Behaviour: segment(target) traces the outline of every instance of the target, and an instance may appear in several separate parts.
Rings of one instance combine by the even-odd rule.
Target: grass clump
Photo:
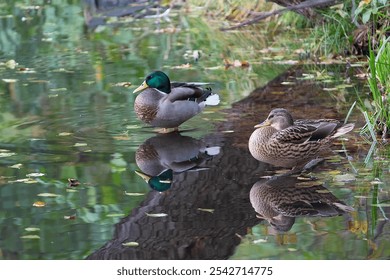
[[[369,72],[368,82],[371,94],[369,99],[360,102],[361,104],[361,109],[366,119],[366,124],[362,131],[364,133],[369,132],[373,141],[377,141],[374,134],[381,136],[382,140],[387,140],[390,135],[390,107],[389,103],[390,93],[390,42],[390,37],[381,41],[379,49],[376,54],[374,50],[370,47],[369,64]]]

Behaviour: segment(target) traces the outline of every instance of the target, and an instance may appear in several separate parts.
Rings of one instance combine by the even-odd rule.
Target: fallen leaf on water
[[[173,66],[172,69],[184,69],[191,68],[192,66],[191,64],[187,63],[185,64],[180,65],[176,66]]]
[[[80,183],[77,179],[72,178],[68,178],[68,184],[69,182],[68,186],[71,187],[75,187],[81,184]]]
[[[36,71],[32,68],[22,67],[17,70],[24,73],[36,73]]]
[[[40,231],[40,228],[33,227],[29,227],[24,229],[29,232]]]
[[[60,195],[52,193],[41,193],[36,196],[45,197],[56,197],[60,196]]]
[[[76,215],[70,215],[68,216],[64,216],[64,219],[67,220],[75,220],[76,219]]]
[[[120,213],[112,213],[110,214],[105,215],[108,217],[121,217],[125,215],[126,214]]]
[[[341,171],[339,170],[334,170],[327,172],[327,173],[331,175],[336,175],[341,173]]]
[[[216,210],[214,209],[200,208],[197,208],[197,210],[205,212],[206,212],[212,213]]]
[[[335,87],[336,88],[323,88],[324,91],[336,91],[339,89]]]
[[[233,62],[229,61],[231,60],[225,59],[224,60],[225,69],[227,69],[231,67],[240,67],[245,68],[250,66],[249,62],[247,61],[234,60]]]
[[[254,244],[261,243],[265,243],[268,241],[265,239],[258,239],[253,241]]]
[[[72,146],[77,147],[83,147],[89,145],[86,143],[76,143]]]
[[[2,79],[3,82],[8,83],[14,83],[19,80],[16,79]]]
[[[285,65],[295,65],[299,63],[299,61],[297,60],[281,60],[273,62],[276,64]]]
[[[0,158],[3,157],[9,157],[14,155],[17,153],[10,152],[6,150],[0,150]]]
[[[126,242],[121,244],[123,245],[121,246],[131,247],[135,247],[139,246],[139,243],[137,242]]]
[[[43,173],[30,173],[25,176],[29,177],[40,177],[46,175]]]
[[[375,181],[371,181],[370,184],[375,185],[384,184],[384,182],[376,180]]]
[[[141,196],[146,194],[144,193],[138,193],[134,192],[136,193],[126,192],[125,190],[124,194],[130,196]]]
[[[7,68],[14,69],[18,63],[14,60],[12,59],[10,60],[8,60],[5,64]]]
[[[25,235],[20,237],[23,239],[40,239],[40,236],[36,235]]]
[[[62,132],[57,135],[59,136],[67,136],[72,135],[72,133],[66,132]]]
[[[131,139],[130,136],[126,135],[119,135],[117,136],[113,136],[114,141],[115,140],[122,141],[126,141]]]
[[[33,203],[33,206],[36,207],[44,207],[46,205],[45,202],[41,201],[37,201]]]
[[[119,83],[112,84],[112,86],[125,87],[130,87],[132,85],[131,82],[117,82]]]
[[[165,213],[144,213],[149,217],[164,217],[169,215]]]
[[[37,183],[37,181],[31,178],[25,178],[21,179],[18,179],[13,181],[9,181],[9,183],[24,183],[28,184]]]
[[[50,91],[55,92],[67,91],[67,88],[63,87],[64,88],[54,88],[50,89]]]
[[[20,164],[15,164],[11,166],[8,167],[12,168],[19,169],[24,165],[22,164],[18,163]]]

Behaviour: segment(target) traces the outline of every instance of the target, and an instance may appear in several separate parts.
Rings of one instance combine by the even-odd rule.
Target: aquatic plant
[[[389,130],[390,126],[390,107],[389,103],[390,91],[390,82],[388,77],[390,76],[390,43],[389,45],[390,37],[381,41],[379,50],[376,55],[374,50],[370,47],[369,64],[369,71],[368,82],[370,90],[370,94],[369,99],[360,102],[361,104],[360,108],[362,111],[366,119],[366,124],[362,131],[363,133],[370,132],[372,140],[376,142],[376,134],[380,134],[383,140],[389,138],[390,132]]]

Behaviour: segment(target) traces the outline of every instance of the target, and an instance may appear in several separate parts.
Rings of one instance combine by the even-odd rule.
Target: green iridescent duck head
[[[160,71],[155,71],[147,75],[143,83],[137,88],[132,92],[135,93],[143,90],[147,88],[152,88],[168,94],[171,92],[171,83],[169,78],[164,72]]]
[[[173,171],[170,169],[168,169],[156,176],[150,176],[140,171],[135,171],[135,173],[145,180],[152,189],[157,191],[159,192],[163,192],[171,188],[173,179]]]

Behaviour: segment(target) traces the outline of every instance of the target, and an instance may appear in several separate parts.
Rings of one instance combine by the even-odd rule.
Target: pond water
[[[368,92],[355,77],[358,68],[348,71],[345,64],[322,66],[290,66],[299,60],[300,53],[291,50],[306,47],[298,32],[287,34],[269,34],[251,29],[232,32],[220,32],[215,29],[219,23],[200,16],[195,8],[190,14],[172,10],[169,22],[163,21],[156,23],[155,19],[111,18],[109,24],[87,28],[85,22],[91,22],[81,1],[34,1],[34,6],[28,1],[15,1],[0,4],[0,209],[0,259],[7,259],[229,259],[385,259],[390,257],[389,198],[389,149],[381,148],[366,160],[371,148],[356,132],[336,143],[332,154],[309,174],[313,179],[290,177],[266,181],[265,176],[272,176],[286,171],[256,161],[249,153],[247,143],[254,124],[263,121],[272,107],[286,107],[299,117],[345,117],[358,92]],[[156,69],[164,70],[173,80],[212,82],[213,90],[219,93],[222,101],[219,106],[206,109],[202,114],[185,123],[180,134],[159,135],[138,120],[133,110],[134,90],[148,73]],[[316,193],[331,193],[333,200],[354,208],[352,212],[330,217],[289,216],[291,228],[279,231],[264,216],[258,218],[250,196],[257,185],[281,185],[281,190],[298,185]],[[169,157],[173,155],[180,164],[174,171],[171,188],[163,192],[154,191],[135,171],[145,171],[150,164],[163,165],[152,157],[157,153]],[[362,125],[361,114],[356,108],[350,117],[358,128]],[[261,88],[277,77],[268,87]]]

